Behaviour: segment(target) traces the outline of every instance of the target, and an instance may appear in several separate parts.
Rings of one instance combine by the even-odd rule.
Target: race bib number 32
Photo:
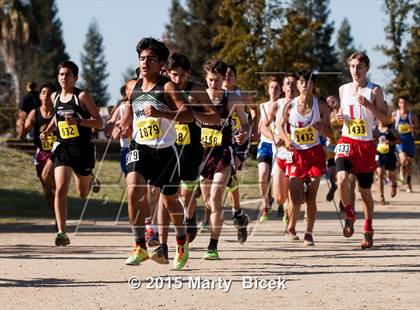
[[[58,127],[60,135],[60,136],[62,139],[66,139],[75,138],[79,136],[77,125],[70,125],[65,121],[59,121],[58,123]]]
[[[338,144],[335,149],[335,152],[336,156],[340,155],[349,156],[350,150],[350,144]]]
[[[47,151],[51,151],[54,143],[56,141],[56,137],[54,136],[49,136],[48,135],[47,140],[41,140],[41,142],[42,150]]]
[[[214,129],[206,128],[202,128],[201,131],[201,141],[206,144],[212,146],[220,146],[222,145],[222,141],[223,135],[221,131]]]
[[[138,133],[139,140],[142,141],[152,140],[161,137],[162,133],[161,128],[160,130],[159,122],[157,118],[148,118],[146,119],[142,119],[138,121],[137,120],[136,126]]]
[[[190,138],[190,133],[189,128],[187,124],[176,124],[176,144],[179,145],[187,145],[191,143]]]
[[[314,127],[308,127],[304,128],[295,128],[294,132],[295,140],[296,143],[302,145],[307,144],[311,144],[315,143],[315,132],[313,128]]]
[[[354,120],[351,120],[347,122],[347,125],[349,133],[352,136],[360,137],[363,136],[367,136],[367,134],[366,121],[362,119],[358,119]]]

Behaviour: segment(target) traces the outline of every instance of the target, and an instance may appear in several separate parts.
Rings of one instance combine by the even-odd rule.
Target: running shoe
[[[235,212],[233,219],[233,223],[236,229],[238,230],[237,235],[238,242],[242,244],[243,243],[247,240],[248,233],[247,231],[247,227],[249,220],[248,216],[242,211],[244,210],[240,210],[240,212]]]
[[[365,231],[363,235],[363,239],[361,243],[361,247],[362,251],[364,249],[371,248],[373,245],[373,240],[374,232],[373,230],[371,231]]]
[[[188,241],[187,239],[183,245],[177,245],[177,252],[175,255],[173,262],[173,267],[179,270],[183,268],[187,262],[189,257]]]
[[[259,218],[259,222],[267,222],[269,219],[268,212],[267,208],[263,208],[263,209]]]
[[[282,222],[286,225],[288,225],[289,221],[289,217],[287,212],[284,212],[284,214],[282,218]]]
[[[186,219],[186,230],[188,237],[189,243],[191,243],[196,237],[198,228],[197,230],[197,226],[195,213],[192,219]]]
[[[287,230],[287,239],[290,241],[299,241],[299,237],[297,236],[296,231],[294,228],[291,228]]]
[[[397,184],[393,184],[391,190],[391,197],[395,197],[397,193]]]
[[[132,255],[127,259],[125,263],[126,265],[137,266],[142,262],[150,258],[149,257],[147,250],[144,249],[139,246],[135,246],[132,251]]]
[[[160,264],[169,264],[168,255],[168,248],[166,244],[160,244],[153,252],[150,257],[152,260]]]
[[[93,173],[91,174],[92,182],[91,186],[92,192],[97,193],[99,192],[101,188],[101,184],[99,180],[100,179],[97,179]]]
[[[205,253],[203,258],[205,259],[203,260],[220,260],[219,256],[218,251],[217,249],[208,249]]]
[[[344,213],[345,212],[344,205],[340,199],[339,206],[340,212]]]
[[[58,246],[66,246],[70,244],[70,241],[68,237],[65,232],[59,232],[56,234],[55,241],[55,245]]]
[[[314,246],[314,243],[312,234],[305,233],[304,238],[304,246]]]
[[[412,192],[412,187],[411,183],[407,183],[408,188],[407,188],[406,192],[408,193],[412,193],[413,191]]]
[[[153,236],[151,237],[153,238],[148,239],[147,244],[147,246],[152,247],[154,247],[159,246],[160,242],[159,241],[159,234],[158,232],[154,232]]]
[[[354,224],[356,220],[356,215],[353,217],[346,217],[345,222],[343,229],[343,236],[347,238],[351,238],[354,233]]]
[[[200,233],[208,233],[210,231],[209,226],[208,224],[202,223],[200,227]]]
[[[326,196],[326,200],[330,202],[331,201],[334,199],[334,195],[336,190],[337,190],[337,187],[335,183],[333,183]]]

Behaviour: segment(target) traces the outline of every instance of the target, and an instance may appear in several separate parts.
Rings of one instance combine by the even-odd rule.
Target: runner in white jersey
[[[284,215],[283,219],[286,223],[288,220],[287,212],[284,213],[283,205],[288,198],[288,178],[285,174],[286,170],[286,159],[287,151],[283,144],[283,140],[280,136],[279,128],[285,106],[299,93],[296,87],[297,76],[291,73],[286,73],[282,79],[282,89],[285,97],[277,100],[277,104],[271,106],[268,112],[267,118],[261,125],[261,133],[265,135],[273,134],[269,128],[271,122],[275,122],[275,132],[273,138],[273,152],[276,162],[273,166],[272,173],[272,187],[273,197],[278,205],[278,211],[280,218]],[[289,129],[287,125],[286,131],[289,132]]]
[[[150,213],[146,195],[146,184],[148,183],[160,188],[161,192],[161,202],[168,211],[171,221],[175,225],[177,248],[173,263],[175,268],[180,269],[185,265],[188,259],[188,242],[184,223],[183,208],[178,199],[179,173],[179,162],[175,142],[176,136],[175,121],[191,122],[194,116],[184,105],[184,100],[177,86],[168,79],[159,74],[169,55],[169,51],[163,43],[151,38],[144,38],[138,43],[137,48],[141,78],[130,84],[134,84],[133,90],[129,97],[129,103],[120,126],[115,128],[112,137],[117,138],[131,126],[136,133],[135,137],[130,144],[130,151],[127,156],[127,166],[128,174],[126,179],[128,190],[128,213],[136,244],[131,255],[125,263],[129,265],[138,265],[143,261],[149,258],[146,245],[144,220]]]
[[[343,235],[348,238],[354,234],[354,223],[356,219],[356,214],[351,204],[351,194],[349,190],[349,178],[350,172],[356,176],[363,203],[363,207],[365,218],[363,239],[361,245],[362,249],[373,247],[373,239],[374,231],[372,225],[374,203],[371,191],[376,164],[375,160],[376,148],[373,138],[374,126],[377,118],[385,124],[389,123],[386,106],[383,99],[383,95],[381,87],[370,82],[366,78],[370,63],[368,56],[362,52],[351,54],[347,62],[353,81],[339,88],[341,106],[336,119],[343,121],[342,135],[338,141],[335,152],[338,191],[346,213],[346,218]]]
[[[260,222],[266,222],[269,218],[269,209],[271,209],[271,198],[269,189],[270,177],[273,161],[273,137],[275,129],[273,120],[268,126],[270,131],[262,133],[261,129],[260,140],[257,152],[257,156],[259,177],[259,186],[263,201],[263,205],[259,219]],[[260,129],[266,121],[268,114],[272,106],[276,106],[281,94],[281,80],[274,76],[273,76],[268,79],[268,91],[270,100],[261,104],[260,107],[260,122],[259,127]]]
[[[296,225],[300,209],[302,203],[306,202],[307,208],[306,212],[307,220],[307,226],[304,241],[304,246],[313,246],[314,243],[312,234],[316,215],[316,198],[319,186],[320,180],[326,169],[326,156],[319,138],[321,134],[331,136],[331,129],[329,123],[329,114],[327,105],[318,101],[317,97],[313,96],[313,91],[315,76],[310,72],[300,72],[297,84],[300,95],[287,104],[284,110],[284,114],[279,127],[281,135],[289,152],[286,161],[286,174],[289,178],[289,182],[290,196],[292,205],[287,232],[288,240],[295,241],[300,240],[296,233]],[[290,126],[290,138],[284,127],[288,122]]]

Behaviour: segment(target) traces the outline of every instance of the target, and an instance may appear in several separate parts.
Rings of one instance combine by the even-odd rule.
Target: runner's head
[[[331,95],[326,98],[326,102],[329,108],[332,109],[338,108],[338,99],[335,97]]]
[[[234,90],[236,84],[237,78],[237,73],[236,69],[233,65],[229,65],[227,66],[227,70],[223,83],[223,88],[229,90]]]
[[[222,90],[223,82],[227,72],[228,67],[227,66],[221,59],[213,58],[212,58],[208,60],[204,66],[204,73],[208,88],[213,91],[218,91]]]
[[[406,110],[408,108],[408,104],[409,102],[408,97],[404,96],[400,96],[398,101],[398,105],[400,109],[402,109]]]
[[[300,71],[298,74],[297,87],[299,91],[300,95],[304,95],[304,96],[313,94],[314,85],[316,78],[315,74],[313,72],[309,71]]]
[[[56,90],[55,86],[51,83],[47,82],[47,83],[42,84],[40,90],[39,97],[42,105],[45,105],[49,103],[53,103],[51,101],[51,94],[56,91]]]
[[[75,84],[78,79],[79,68],[78,67],[73,61],[65,60],[67,61],[62,61],[58,66],[58,81],[62,89],[69,90],[73,89]]]
[[[163,42],[157,40],[152,38],[143,38],[138,42],[136,49],[138,54],[139,60],[140,75],[143,77],[154,76],[159,75],[162,68],[167,60],[169,55],[169,51]]]
[[[370,66],[370,60],[367,55],[363,52],[356,52],[358,53],[354,53],[348,58],[347,62],[353,81],[358,82],[364,82],[366,78],[366,76]]]
[[[177,53],[172,53],[169,57],[166,65],[167,73],[172,82],[176,84],[181,88],[186,86],[191,69],[191,65],[188,59],[185,55]]]
[[[281,80],[279,77],[275,76],[270,76],[268,80],[268,91],[270,99],[270,101],[274,101],[280,98],[282,92],[281,87]]]
[[[295,74],[291,73],[287,73],[283,76],[282,81],[282,89],[286,96],[290,98],[294,98],[298,93],[297,86],[297,78]]]

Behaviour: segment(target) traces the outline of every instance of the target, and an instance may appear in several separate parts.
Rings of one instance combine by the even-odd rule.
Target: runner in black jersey
[[[52,149],[55,159],[55,201],[54,201],[58,232],[55,240],[55,244],[64,246],[69,244],[70,242],[65,232],[67,215],[67,196],[72,174],[74,171],[76,183],[76,188],[80,196],[83,198],[87,197],[92,186],[93,180],[91,176],[95,161],[94,154],[94,145],[91,141],[91,128],[101,128],[103,123],[96,106],[90,95],[86,91],[76,88],[75,84],[78,78],[78,67],[73,61],[62,61],[58,67],[58,81],[62,90],[51,94],[51,98],[54,103],[54,116],[47,128],[40,136],[44,141],[53,130],[57,129],[57,140],[53,145]]]
[[[242,125],[238,130],[238,134],[234,137],[236,141],[242,144],[246,137],[243,126],[246,122],[243,111],[237,107],[238,101],[231,98],[232,94],[222,89],[223,80],[227,70],[227,65],[221,60],[212,58],[204,65],[204,71],[208,87],[207,91],[211,100],[217,109],[222,120],[220,125],[202,124],[201,134],[201,138],[204,148],[204,162],[200,177],[202,194],[205,201],[206,207],[211,208],[211,233],[209,246],[204,256],[206,260],[219,260],[217,245],[223,224],[222,201],[222,196],[230,176],[235,173],[235,165],[232,144],[233,133],[232,129],[233,123],[231,115],[236,112]],[[247,223],[242,223],[243,227]]]
[[[184,105],[184,100],[177,86],[168,79],[159,74],[169,55],[167,47],[161,42],[151,38],[144,38],[138,43],[137,48],[141,78],[134,82],[133,90],[129,97],[129,103],[120,126],[115,128],[112,137],[117,138],[132,125],[134,138],[130,145],[130,151],[127,156],[127,166],[128,174],[126,180],[128,188],[128,212],[136,244],[131,255],[125,263],[129,265],[138,265],[143,261],[149,258],[146,246],[144,220],[150,213],[146,196],[146,186],[147,182],[161,189],[161,203],[169,212],[170,219],[175,226],[177,245],[177,252],[174,258],[174,267],[180,269],[185,265],[188,259],[188,242],[185,229],[183,208],[178,199],[179,173],[179,160],[175,144],[176,138],[175,121],[189,122],[193,121],[193,115]],[[163,226],[164,220],[158,216],[158,226]],[[159,263],[168,263],[167,257],[166,259]]]
[[[53,117],[53,105],[51,99],[51,94],[55,91],[55,87],[50,83],[46,83],[41,86],[39,96],[42,106],[32,110],[28,115],[23,126],[20,129],[19,135],[20,139],[24,139],[27,133],[33,128],[34,135],[34,139],[33,141],[36,148],[36,152],[33,158],[33,162],[36,168],[37,175],[41,183],[48,206],[54,213],[54,190],[55,186],[54,181],[54,169],[53,158],[50,160],[52,146],[56,139],[55,133],[52,133],[45,141],[40,139],[40,134],[48,125]]]

